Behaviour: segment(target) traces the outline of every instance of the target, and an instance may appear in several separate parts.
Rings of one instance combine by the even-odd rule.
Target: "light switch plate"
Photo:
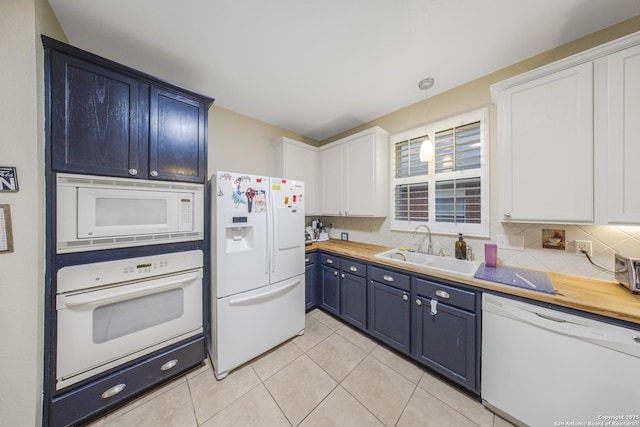
[[[519,236],[497,235],[497,244],[499,248],[506,249],[517,250],[524,251],[524,236]]]

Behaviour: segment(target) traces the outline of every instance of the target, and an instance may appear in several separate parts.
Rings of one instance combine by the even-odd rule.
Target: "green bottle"
[[[462,233],[459,233],[459,238],[457,242],[455,244],[455,258],[458,259],[466,260],[467,245],[465,241],[464,240]]]

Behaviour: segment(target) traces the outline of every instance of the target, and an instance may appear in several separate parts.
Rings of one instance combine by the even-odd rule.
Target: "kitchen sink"
[[[432,270],[436,270],[466,276],[473,276],[480,265],[480,261],[471,261],[461,260],[449,257],[445,257],[404,250],[393,249],[377,254],[374,257],[387,260],[402,265],[407,265],[421,268],[426,272]]]

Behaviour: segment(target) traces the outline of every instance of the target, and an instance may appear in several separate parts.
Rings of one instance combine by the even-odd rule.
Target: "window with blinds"
[[[403,178],[428,174],[428,163],[421,162],[419,158],[420,146],[427,136],[423,135],[422,136],[397,143],[395,146],[395,164],[396,178]]]
[[[481,156],[480,121],[441,131],[435,133],[435,172],[439,173],[460,170],[473,169],[480,168]]]
[[[463,223],[470,223],[479,224],[481,221],[481,186],[479,177],[442,181],[437,181],[435,186],[436,208],[436,222]]]
[[[487,132],[486,133],[487,110],[483,109],[436,123],[427,128],[423,127],[391,136],[392,152],[392,165],[391,184],[394,191],[392,211],[394,215],[391,222],[391,229],[413,231],[418,225],[426,224],[436,233],[461,233],[489,236],[488,222],[486,158]],[[432,135],[434,142],[434,159],[430,162],[421,162],[419,158],[420,147],[428,134]]]
[[[403,221],[428,221],[429,217],[428,187],[428,183],[416,183],[414,184],[404,184],[395,186],[395,219]]]

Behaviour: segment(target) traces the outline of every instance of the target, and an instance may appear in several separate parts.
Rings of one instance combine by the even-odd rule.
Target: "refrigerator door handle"
[[[278,218],[277,219],[278,212],[274,204],[275,200],[274,194],[272,190],[270,193],[271,198],[270,203],[271,222],[272,220],[271,229],[271,272],[274,273],[276,272],[277,257],[278,249],[277,251],[278,244],[277,240],[278,236],[277,230]]]
[[[229,305],[249,305],[254,303],[254,302],[262,300],[279,293],[283,293],[296,286],[300,284],[301,280],[299,279],[276,289],[271,290],[266,292],[251,296],[231,298],[229,301]]]

